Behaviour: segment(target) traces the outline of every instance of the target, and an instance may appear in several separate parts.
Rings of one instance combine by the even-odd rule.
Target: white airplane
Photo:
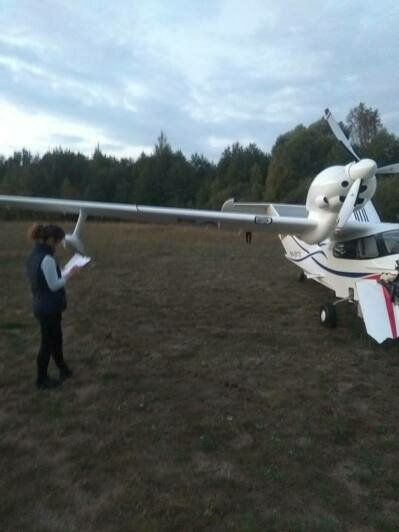
[[[265,203],[239,203],[231,199],[227,200],[220,211],[155,207],[137,205],[0,195],[0,205],[22,209],[78,214],[78,219],[74,232],[66,236],[65,241],[79,252],[83,253],[82,228],[87,216],[93,216],[134,219],[138,221],[213,224],[221,228],[238,228],[247,232],[266,231],[278,234],[284,248],[286,258],[302,269],[301,279],[312,279],[333,290],[337,298],[336,302],[323,305],[320,310],[320,321],[326,327],[336,326],[336,304],[347,301],[357,305],[358,315],[364,319],[368,334],[381,344],[386,338],[399,338],[399,307],[396,302],[396,290],[397,262],[399,258],[399,224],[382,223],[371,201],[377,187],[376,174],[388,174],[399,173],[399,163],[379,168],[373,160],[359,158],[339,125],[327,108],[325,117],[338,140],[343,144],[356,160],[344,166],[332,166],[319,173],[310,186],[305,205],[296,205]]]

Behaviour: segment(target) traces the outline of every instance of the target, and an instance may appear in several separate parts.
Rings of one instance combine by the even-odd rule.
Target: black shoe
[[[63,381],[67,379],[72,377],[73,375],[73,371],[68,368],[67,368],[60,371],[60,381]]]
[[[60,380],[55,379],[48,377],[44,378],[39,380],[37,380],[36,385],[38,389],[51,389],[60,386],[61,382]]]

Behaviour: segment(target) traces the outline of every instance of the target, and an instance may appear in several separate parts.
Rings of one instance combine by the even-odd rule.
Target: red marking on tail
[[[391,328],[393,338],[397,338],[398,336],[395,317],[394,309],[390,294],[386,288],[382,286],[384,296],[387,310]]]

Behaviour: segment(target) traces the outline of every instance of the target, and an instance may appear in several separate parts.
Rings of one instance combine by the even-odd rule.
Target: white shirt
[[[41,264],[41,269],[43,273],[47,283],[51,291],[55,292],[64,287],[66,283],[66,279],[58,276],[56,264],[54,257],[50,255],[46,255],[43,260]]]

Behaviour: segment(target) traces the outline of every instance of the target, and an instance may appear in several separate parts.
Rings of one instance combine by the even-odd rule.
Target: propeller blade
[[[375,161],[368,159],[363,159],[356,163],[351,163],[347,165],[347,169],[348,174],[352,181],[359,179],[364,179],[366,180],[371,178],[375,175],[377,168]]]
[[[378,168],[376,172],[378,174],[390,174],[399,173],[399,163],[394,164],[390,165],[389,165]]]
[[[359,161],[360,159],[353,149],[348,138],[346,136],[340,126],[335,120],[332,115],[329,109],[325,109],[324,116],[328,123],[332,131],[336,137],[353,156]]]
[[[361,183],[362,179],[357,179],[353,184],[350,189],[341,208],[337,221],[335,232],[339,232],[343,228],[352,214],[356,201]]]

